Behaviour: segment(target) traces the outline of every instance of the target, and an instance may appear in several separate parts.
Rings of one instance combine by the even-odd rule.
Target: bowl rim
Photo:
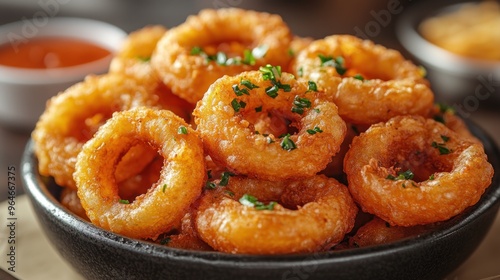
[[[395,27],[395,31],[396,35],[403,47],[419,60],[424,62],[434,68],[443,69],[452,73],[465,76],[493,73],[495,76],[500,77],[500,62],[470,58],[456,54],[440,47],[426,40],[418,31],[418,25],[427,18],[440,14],[440,13],[454,10],[467,4],[476,3],[480,1],[468,0],[455,0],[433,1],[428,0],[414,3],[410,6],[398,17]]]
[[[292,268],[298,265],[327,265],[345,263],[351,261],[388,255],[403,251],[418,244],[429,244],[453,234],[465,225],[469,224],[494,207],[498,207],[500,202],[500,173],[500,153],[497,146],[490,136],[481,128],[470,121],[465,120],[472,132],[482,141],[488,156],[489,162],[493,165],[495,172],[492,182],[479,201],[459,215],[441,223],[437,229],[420,235],[385,244],[349,249],[307,254],[285,255],[256,255],[234,254],[212,251],[198,251],[174,248],[146,241],[129,238],[100,228],[72,213],[64,207],[58,201],[48,189],[37,171],[37,161],[33,151],[34,145],[32,138],[28,141],[21,160],[22,164],[22,179],[27,193],[32,204],[37,203],[68,228],[85,232],[81,237],[90,240],[100,239],[104,244],[138,254],[164,259],[194,263],[215,264],[220,267],[234,267],[235,262],[243,262],[246,268],[270,269],[277,268]]]
[[[36,34],[23,37],[22,39],[28,40],[33,38],[54,37],[61,37],[78,39],[87,41],[107,49],[110,53],[104,57],[96,60],[78,65],[66,67],[61,67],[50,69],[33,69],[8,66],[0,64],[0,82],[6,83],[23,84],[47,84],[69,82],[80,80],[87,74],[101,72],[107,70],[108,66],[117,50],[128,34],[119,27],[107,22],[88,18],[74,17],[52,17],[47,19],[47,22],[36,29]],[[19,35],[14,31],[22,33],[27,21],[21,20],[8,23],[0,26],[0,45],[9,44],[8,34],[14,34],[12,38]],[[90,28],[107,34],[107,36],[102,38],[95,36],[86,36],[84,31]]]

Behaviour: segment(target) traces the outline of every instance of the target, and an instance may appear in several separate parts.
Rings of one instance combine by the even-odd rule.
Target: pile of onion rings
[[[133,238],[144,239],[174,248],[201,251],[212,250],[233,254],[292,254],[347,249],[390,242],[432,231],[435,224],[453,217],[477,202],[491,182],[493,171],[480,141],[472,135],[463,121],[446,106],[434,104],[434,97],[422,70],[396,51],[349,35],[333,35],[318,39],[296,36],[278,15],[232,8],[202,11],[177,27],[149,26],[131,33],[111,63],[109,73],[101,76],[90,76],[50,100],[33,133],[40,174],[52,177],[63,189],[59,198],[62,204],[81,218],[112,232]]]

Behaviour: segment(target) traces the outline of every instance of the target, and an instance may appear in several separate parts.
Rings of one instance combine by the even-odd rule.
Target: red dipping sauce
[[[101,59],[111,54],[109,50],[87,41],[69,38],[49,37],[34,38],[25,43],[18,44],[14,47],[9,44],[0,45],[0,65],[22,68],[39,69],[59,68],[80,65]]]

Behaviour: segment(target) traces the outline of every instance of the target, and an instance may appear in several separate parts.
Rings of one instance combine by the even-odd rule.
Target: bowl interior
[[[173,264],[178,270],[187,267],[191,270],[195,269],[204,269],[207,277],[214,268],[221,268],[217,273],[223,280],[233,276],[250,275],[259,275],[265,278],[265,275],[281,275],[295,268],[310,269],[313,273],[310,279],[326,279],[339,272],[338,279],[352,279],[353,275],[358,279],[373,279],[373,273],[380,275],[387,275],[387,279],[397,279],[403,275],[410,275],[409,279],[441,279],[456,268],[473,251],[484,235],[480,234],[479,240],[468,240],[469,235],[478,229],[476,223],[489,213],[488,224],[484,225],[485,231],[490,227],[499,206],[500,194],[500,184],[498,172],[500,168],[500,155],[496,146],[489,136],[476,125],[469,123],[471,131],[482,140],[490,161],[496,171],[491,185],[486,191],[478,203],[457,216],[440,224],[435,230],[418,236],[382,245],[352,249],[311,254],[274,256],[235,255],[217,252],[191,251],[171,248],[144,241],[127,238],[99,228],[87,222],[68,211],[58,201],[60,188],[49,179],[40,176],[37,171],[37,160],[33,153],[33,142],[28,143],[22,161],[23,180],[28,194],[33,204],[39,209],[38,213],[41,217],[43,224],[58,223],[60,227],[76,233],[79,240],[74,242],[91,242],[104,251],[108,248],[116,248],[130,256],[159,263],[161,266],[152,269],[171,269]],[[438,268],[428,267],[436,261],[432,257],[436,251],[438,257],[443,259]],[[461,258],[455,258],[452,249],[466,251]],[[428,276],[434,270],[438,270],[436,278]],[[466,250],[467,246],[456,242],[470,242],[470,248]],[[452,240],[455,236],[461,236],[467,240]],[[69,249],[65,248],[60,250],[63,255]],[[243,270],[248,274],[236,274]],[[273,271],[278,271],[282,274],[272,274]],[[438,245],[447,243],[450,247]],[[444,259],[443,254],[451,258]],[[121,271],[127,270],[121,265]],[[80,260],[80,264],[88,262]],[[104,269],[112,270],[109,266]],[[52,241],[57,244],[58,240]]]

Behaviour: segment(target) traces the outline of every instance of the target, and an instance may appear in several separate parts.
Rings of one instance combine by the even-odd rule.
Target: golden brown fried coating
[[[438,122],[418,116],[403,116],[393,118],[387,122],[371,126],[367,131],[354,139],[350,149],[346,154],[344,168],[347,175],[349,189],[354,198],[365,212],[374,214],[393,225],[410,226],[432,223],[446,220],[456,215],[477,202],[485,190],[491,183],[493,171],[482,146],[460,135]]]

